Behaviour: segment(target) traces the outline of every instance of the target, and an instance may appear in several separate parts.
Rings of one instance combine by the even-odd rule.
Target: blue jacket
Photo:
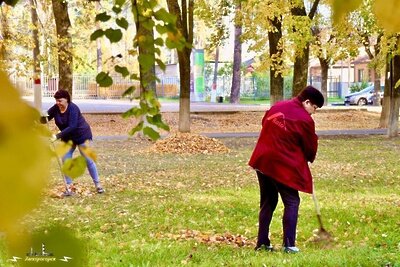
[[[61,113],[59,107],[56,105],[53,106],[47,111],[48,115],[48,120],[54,119],[57,126],[61,132],[55,136],[65,142],[72,140],[73,143],[77,145],[83,144],[87,140],[92,140],[92,135],[91,128],[84,118],[79,108],[75,103],[69,102],[67,109],[64,113]]]

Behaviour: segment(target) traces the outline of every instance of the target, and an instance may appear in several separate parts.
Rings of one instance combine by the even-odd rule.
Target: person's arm
[[[69,108],[70,108],[69,113],[68,122],[68,126],[55,136],[59,139],[61,139],[76,130],[78,126],[79,110],[77,107],[77,106],[70,105]]]
[[[312,163],[315,159],[317,153],[318,147],[318,137],[315,132],[315,125],[313,120],[309,121],[307,121],[303,123],[302,128],[303,132],[302,141],[302,149],[304,154],[307,161]]]
[[[49,109],[48,110],[46,115],[41,115],[40,119],[40,123],[45,124],[49,122],[50,120],[54,118],[56,110],[54,109],[59,108],[55,105],[54,105]]]

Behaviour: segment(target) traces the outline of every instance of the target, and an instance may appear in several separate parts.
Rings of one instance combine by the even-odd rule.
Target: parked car
[[[359,106],[371,104],[373,103],[374,89],[374,85],[372,85],[358,92],[351,93],[345,96],[344,104],[347,105],[361,105]],[[381,90],[379,93],[380,99],[384,98],[383,97],[383,92],[384,88],[385,87],[381,86]]]

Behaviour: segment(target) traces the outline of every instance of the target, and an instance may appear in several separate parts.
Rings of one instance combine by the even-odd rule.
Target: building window
[[[363,82],[364,80],[364,69],[358,69],[358,82]]]

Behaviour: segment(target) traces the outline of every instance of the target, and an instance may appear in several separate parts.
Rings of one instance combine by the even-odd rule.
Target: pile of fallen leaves
[[[176,234],[168,233],[163,234],[159,233],[154,234],[153,237],[160,239],[182,240],[183,241],[190,240],[194,240],[200,243],[211,245],[218,245],[222,244],[231,245],[237,247],[242,247],[246,246],[255,247],[255,241],[247,238],[239,234],[232,234],[227,232],[223,234],[207,233],[202,232],[195,230],[186,229],[180,231]]]
[[[189,133],[182,133],[178,132],[172,134],[164,139],[159,140],[150,148],[148,152],[163,153],[188,154],[203,154],[226,153],[230,151],[223,143],[218,140],[214,138],[210,138],[201,135]]]

